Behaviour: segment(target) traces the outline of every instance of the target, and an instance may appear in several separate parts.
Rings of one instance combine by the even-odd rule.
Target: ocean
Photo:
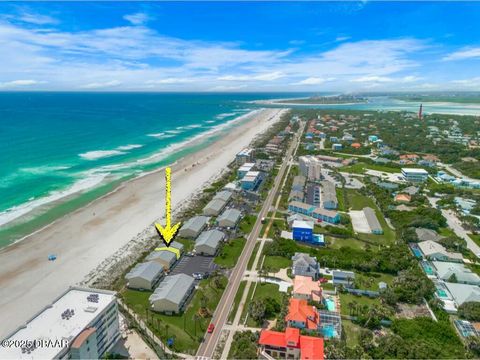
[[[123,181],[172,163],[177,159],[206,146],[249,114],[266,105],[252,104],[253,100],[309,96],[306,94],[246,94],[112,93],[50,93],[2,92],[0,99],[0,247],[6,246],[63,215],[86,204],[113,189]],[[415,110],[418,105],[391,100],[387,98],[375,98],[368,104],[318,106],[328,108],[394,110]],[[439,103],[439,111],[455,112],[448,107],[445,111]]]

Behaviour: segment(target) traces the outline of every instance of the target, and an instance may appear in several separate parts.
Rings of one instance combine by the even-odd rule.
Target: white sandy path
[[[127,243],[164,213],[164,172],[160,171],[126,183],[116,191],[65,217],[20,242],[0,251],[0,332],[0,339],[6,335],[31,317],[49,303],[69,286],[81,282],[89,272]],[[184,203],[206,182],[216,176],[233,160],[236,153],[249,144],[256,135],[264,131],[287,110],[265,109],[250,121],[236,127],[227,135],[207,148],[185,158],[172,167],[172,206]],[[48,262],[47,255],[54,252],[58,257],[56,261]]]

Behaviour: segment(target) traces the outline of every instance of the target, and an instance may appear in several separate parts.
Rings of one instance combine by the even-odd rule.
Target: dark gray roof
[[[372,208],[368,207],[367,207],[363,209],[363,211],[367,220],[369,226],[371,230],[382,230],[382,228],[378,220],[375,212]]]
[[[225,235],[224,233],[218,230],[214,229],[202,232],[198,237],[195,242],[195,246],[204,245],[205,245],[209,246],[213,248],[217,248],[219,243],[224,239]]]
[[[241,213],[238,209],[231,208],[227,209],[217,218],[217,220],[218,222],[226,220],[236,223],[239,219],[241,215]]]
[[[178,275],[167,276],[159,285],[149,299],[152,302],[165,299],[170,301],[176,304],[180,304],[183,299],[192,287],[194,283],[194,278],[188,275],[184,274],[176,274]]]
[[[144,279],[148,281],[152,281],[157,278],[159,274],[163,273],[163,268],[159,263],[152,261],[148,261],[150,262],[139,263],[126,274],[125,277],[127,280],[138,277]]]
[[[181,230],[185,230],[200,231],[207,223],[209,218],[205,216],[197,216],[193,217],[188,220],[182,225]]]
[[[294,267],[298,265],[302,266],[306,266],[308,265],[313,266],[317,266],[317,260],[309,255],[304,253],[294,253],[296,254],[292,257],[293,265]]]
[[[350,271],[346,271],[334,270],[332,271],[332,275],[335,279],[335,277],[345,278],[349,278],[354,279],[355,277],[355,273]]]
[[[417,236],[420,241],[426,241],[428,240],[437,241],[441,238],[436,231],[430,229],[424,228],[416,228],[415,231]]]

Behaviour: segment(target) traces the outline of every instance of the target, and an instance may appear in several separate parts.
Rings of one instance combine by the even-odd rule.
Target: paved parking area
[[[195,272],[205,273],[207,272],[212,273],[216,269],[217,265],[213,262],[214,258],[213,257],[209,257],[197,255],[192,257],[183,256],[174,268],[170,274],[173,275],[183,273],[191,276]]]
[[[363,210],[357,211],[353,211],[353,210],[349,212],[349,213],[354,231],[358,233],[371,233],[371,230],[366,218],[365,214]]]

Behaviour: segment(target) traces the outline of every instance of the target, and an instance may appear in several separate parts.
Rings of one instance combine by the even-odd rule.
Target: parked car
[[[191,275],[195,278],[194,279],[198,280],[202,280],[204,278],[202,273],[196,272],[195,272]]]
[[[185,256],[190,257],[194,257],[195,256],[195,252],[190,251],[190,252],[185,253]]]

